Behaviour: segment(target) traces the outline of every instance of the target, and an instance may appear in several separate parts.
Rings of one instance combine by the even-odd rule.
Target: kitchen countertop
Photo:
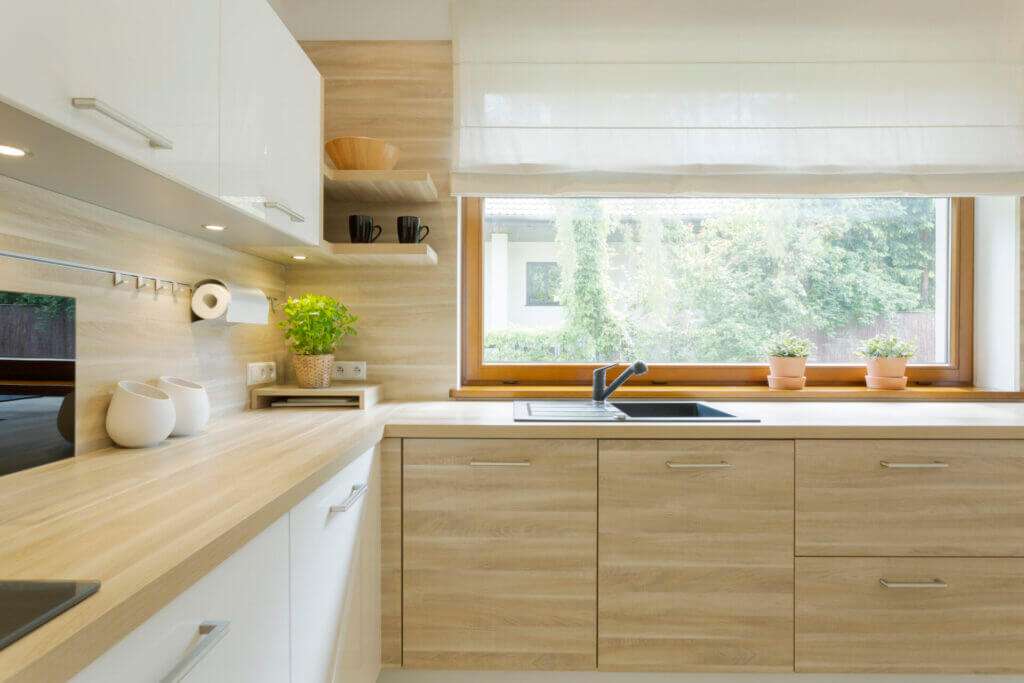
[[[513,423],[511,402],[446,402],[382,403],[365,411],[308,409],[250,411],[215,421],[204,435],[173,439],[156,448],[132,450],[110,448],[0,478],[0,577],[7,579],[101,579],[99,593],[0,652],[0,681],[48,681],[70,677],[303,499],[319,485],[383,437],[546,438],[1024,438],[1024,403],[864,403],[710,402],[737,415],[763,418],[755,424]]]

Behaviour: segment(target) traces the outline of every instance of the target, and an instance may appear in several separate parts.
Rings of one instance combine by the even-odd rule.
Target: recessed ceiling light
[[[293,259],[301,261],[302,260],[306,260],[306,255],[298,254],[292,256]]]
[[[13,146],[5,145],[0,144],[0,155],[15,158],[22,158],[28,156],[29,152],[25,149]]]
[[[213,224],[204,224],[203,227],[207,230],[216,232],[220,232],[226,230],[225,226],[221,225]]]

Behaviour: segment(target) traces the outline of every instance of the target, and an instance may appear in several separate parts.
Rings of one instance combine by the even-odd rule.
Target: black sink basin
[[[667,419],[683,419],[720,418],[737,419],[735,416],[702,403],[696,402],[624,402],[612,402],[613,406],[625,414],[628,418]]]
[[[662,401],[628,400],[600,403],[589,401],[566,401],[562,400],[536,401],[514,401],[514,421],[553,422],[628,422],[632,421],[689,422],[760,422],[756,419],[739,417],[699,402],[685,401]]]

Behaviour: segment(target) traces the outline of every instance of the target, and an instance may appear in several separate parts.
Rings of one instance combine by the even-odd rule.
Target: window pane
[[[950,201],[945,198],[685,199],[505,198],[484,201],[484,362],[596,362],[638,358],[657,363],[763,363],[765,342],[778,333],[789,332],[811,338],[817,346],[812,363],[857,363],[859,342],[878,334],[894,334],[918,344],[914,363],[947,363],[948,332]]]
[[[75,300],[67,297],[9,292],[0,292],[0,359],[44,359],[75,360]]]

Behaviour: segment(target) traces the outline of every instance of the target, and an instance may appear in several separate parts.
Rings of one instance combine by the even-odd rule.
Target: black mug
[[[397,229],[399,242],[404,243],[420,243],[429,233],[429,227],[425,225],[420,226],[420,219],[415,216],[399,216],[397,220]]]
[[[373,243],[380,235],[383,229],[378,225],[374,225],[372,217],[364,215],[349,215],[349,230],[350,238],[352,243]]]

